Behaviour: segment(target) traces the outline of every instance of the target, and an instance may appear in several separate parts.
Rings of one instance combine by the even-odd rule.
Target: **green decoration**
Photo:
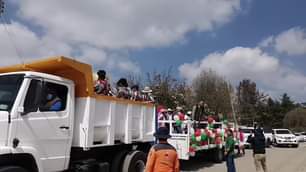
[[[197,144],[192,144],[191,147],[195,149],[198,147]]]
[[[209,129],[213,129],[213,124],[208,124]]]
[[[181,126],[182,125],[182,121],[181,120],[177,120],[176,122],[176,126]]]
[[[191,141],[194,142],[196,142],[196,138],[195,135],[192,135],[191,137]]]
[[[202,134],[201,137],[201,141],[207,141],[207,135],[206,134]]]

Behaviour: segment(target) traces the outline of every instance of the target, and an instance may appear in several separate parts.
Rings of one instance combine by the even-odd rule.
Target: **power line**
[[[2,26],[3,24],[4,29],[8,36],[15,50],[16,54],[21,62],[22,62],[23,65],[24,63],[24,61],[22,57],[19,49],[13,38],[15,34],[14,33],[12,29],[10,32],[8,25],[7,27],[8,21],[4,14],[5,4],[3,0],[0,0],[0,15]]]

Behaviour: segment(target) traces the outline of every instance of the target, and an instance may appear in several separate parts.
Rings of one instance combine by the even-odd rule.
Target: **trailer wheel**
[[[214,152],[214,156],[213,154],[214,158],[214,160],[216,163],[220,163],[223,162],[224,156],[224,154],[223,149],[216,148]]]
[[[123,165],[122,172],[143,172],[145,168],[146,158],[146,154],[140,151],[131,151],[125,158]]]
[[[128,154],[128,151],[122,151],[118,153],[113,160],[111,166],[111,172],[122,172],[123,163],[126,155]]]
[[[21,167],[15,166],[8,166],[6,167],[0,167],[0,172],[29,172],[27,170]]]

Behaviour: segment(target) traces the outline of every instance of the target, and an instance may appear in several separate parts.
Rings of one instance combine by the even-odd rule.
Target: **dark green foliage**
[[[286,114],[284,120],[283,119],[284,125],[285,127],[297,132],[306,131],[306,109],[299,107],[301,108],[296,108],[292,110]]]

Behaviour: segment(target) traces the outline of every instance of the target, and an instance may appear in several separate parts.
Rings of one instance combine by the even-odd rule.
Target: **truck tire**
[[[219,163],[223,162],[224,156],[224,154],[223,149],[216,148],[214,152],[213,158],[214,156],[214,162]]]
[[[21,167],[15,166],[7,166],[5,167],[0,167],[0,172],[29,172],[27,170]]]
[[[143,172],[145,168],[146,160],[146,154],[141,151],[132,151],[125,157],[123,165],[122,172]]]
[[[123,164],[125,158],[128,153],[128,151],[122,151],[118,153],[113,160],[111,166],[111,172],[122,172]]]

